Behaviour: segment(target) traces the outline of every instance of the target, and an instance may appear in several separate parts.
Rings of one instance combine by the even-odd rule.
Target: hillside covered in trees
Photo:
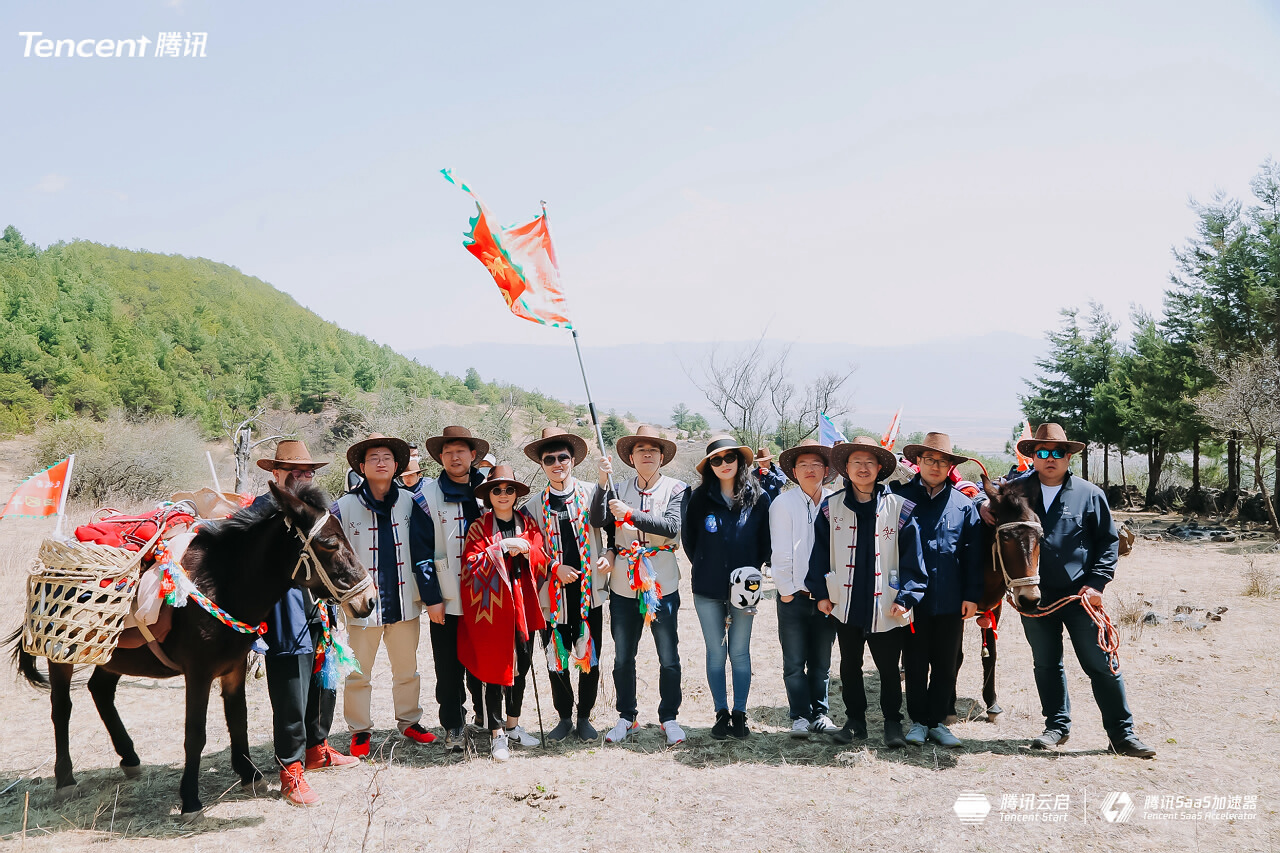
[[[225,417],[263,404],[307,412],[356,392],[398,388],[411,397],[447,399],[461,404],[496,403],[516,390],[481,381],[474,371],[464,379],[432,370],[368,339],[327,322],[266,282],[210,260],[119,249],[84,241],[56,243],[42,249],[26,242],[12,225],[0,240],[0,435],[30,431],[40,419],[85,415],[100,419],[118,408],[132,416],[172,416],[196,418],[212,432]],[[521,391],[521,403],[539,408],[554,402]]]

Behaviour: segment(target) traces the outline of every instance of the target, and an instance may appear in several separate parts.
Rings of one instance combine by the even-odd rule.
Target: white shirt
[[[1043,505],[1046,512],[1048,511],[1061,488],[1061,484],[1054,486],[1049,486],[1041,483]]]
[[[770,563],[771,571],[779,596],[788,596],[806,590],[805,581],[809,567],[809,558],[814,542],[814,522],[820,510],[821,500],[832,494],[832,490],[824,487],[817,505],[798,487],[783,492],[770,504],[769,517],[772,551]]]

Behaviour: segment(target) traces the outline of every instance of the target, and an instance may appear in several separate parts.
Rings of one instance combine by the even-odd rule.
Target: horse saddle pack
[[[164,507],[143,515],[127,516],[114,509],[103,509],[94,514],[103,513],[102,517],[87,524],[77,527],[74,532],[79,541],[138,551],[150,541],[163,526],[165,531],[164,538],[168,538],[176,528],[187,527],[194,523],[195,517],[189,512],[168,507]]]

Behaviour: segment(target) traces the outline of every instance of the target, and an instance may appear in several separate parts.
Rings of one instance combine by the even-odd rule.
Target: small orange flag
[[[1018,471],[1023,472],[1030,470],[1033,466],[1032,459],[1017,451],[1015,441],[1015,453]],[[1033,434],[1030,428],[1028,420],[1024,419],[1022,436],[1021,434],[1019,441],[1033,438]]]
[[[28,478],[10,497],[0,517],[48,517],[56,514],[61,496],[67,482],[67,477],[70,459],[65,459],[53,466]]]

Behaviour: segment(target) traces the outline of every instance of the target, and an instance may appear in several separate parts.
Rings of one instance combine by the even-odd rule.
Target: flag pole
[[[211,456],[211,451],[206,450],[206,455],[213,479],[216,491],[221,494],[221,489],[215,466]]]
[[[60,537],[64,518],[65,504],[68,492],[74,465],[75,454],[71,454],[69,457],[66,475],[59,498],[57,510],[57,519],[53,536],[56,539]]]

